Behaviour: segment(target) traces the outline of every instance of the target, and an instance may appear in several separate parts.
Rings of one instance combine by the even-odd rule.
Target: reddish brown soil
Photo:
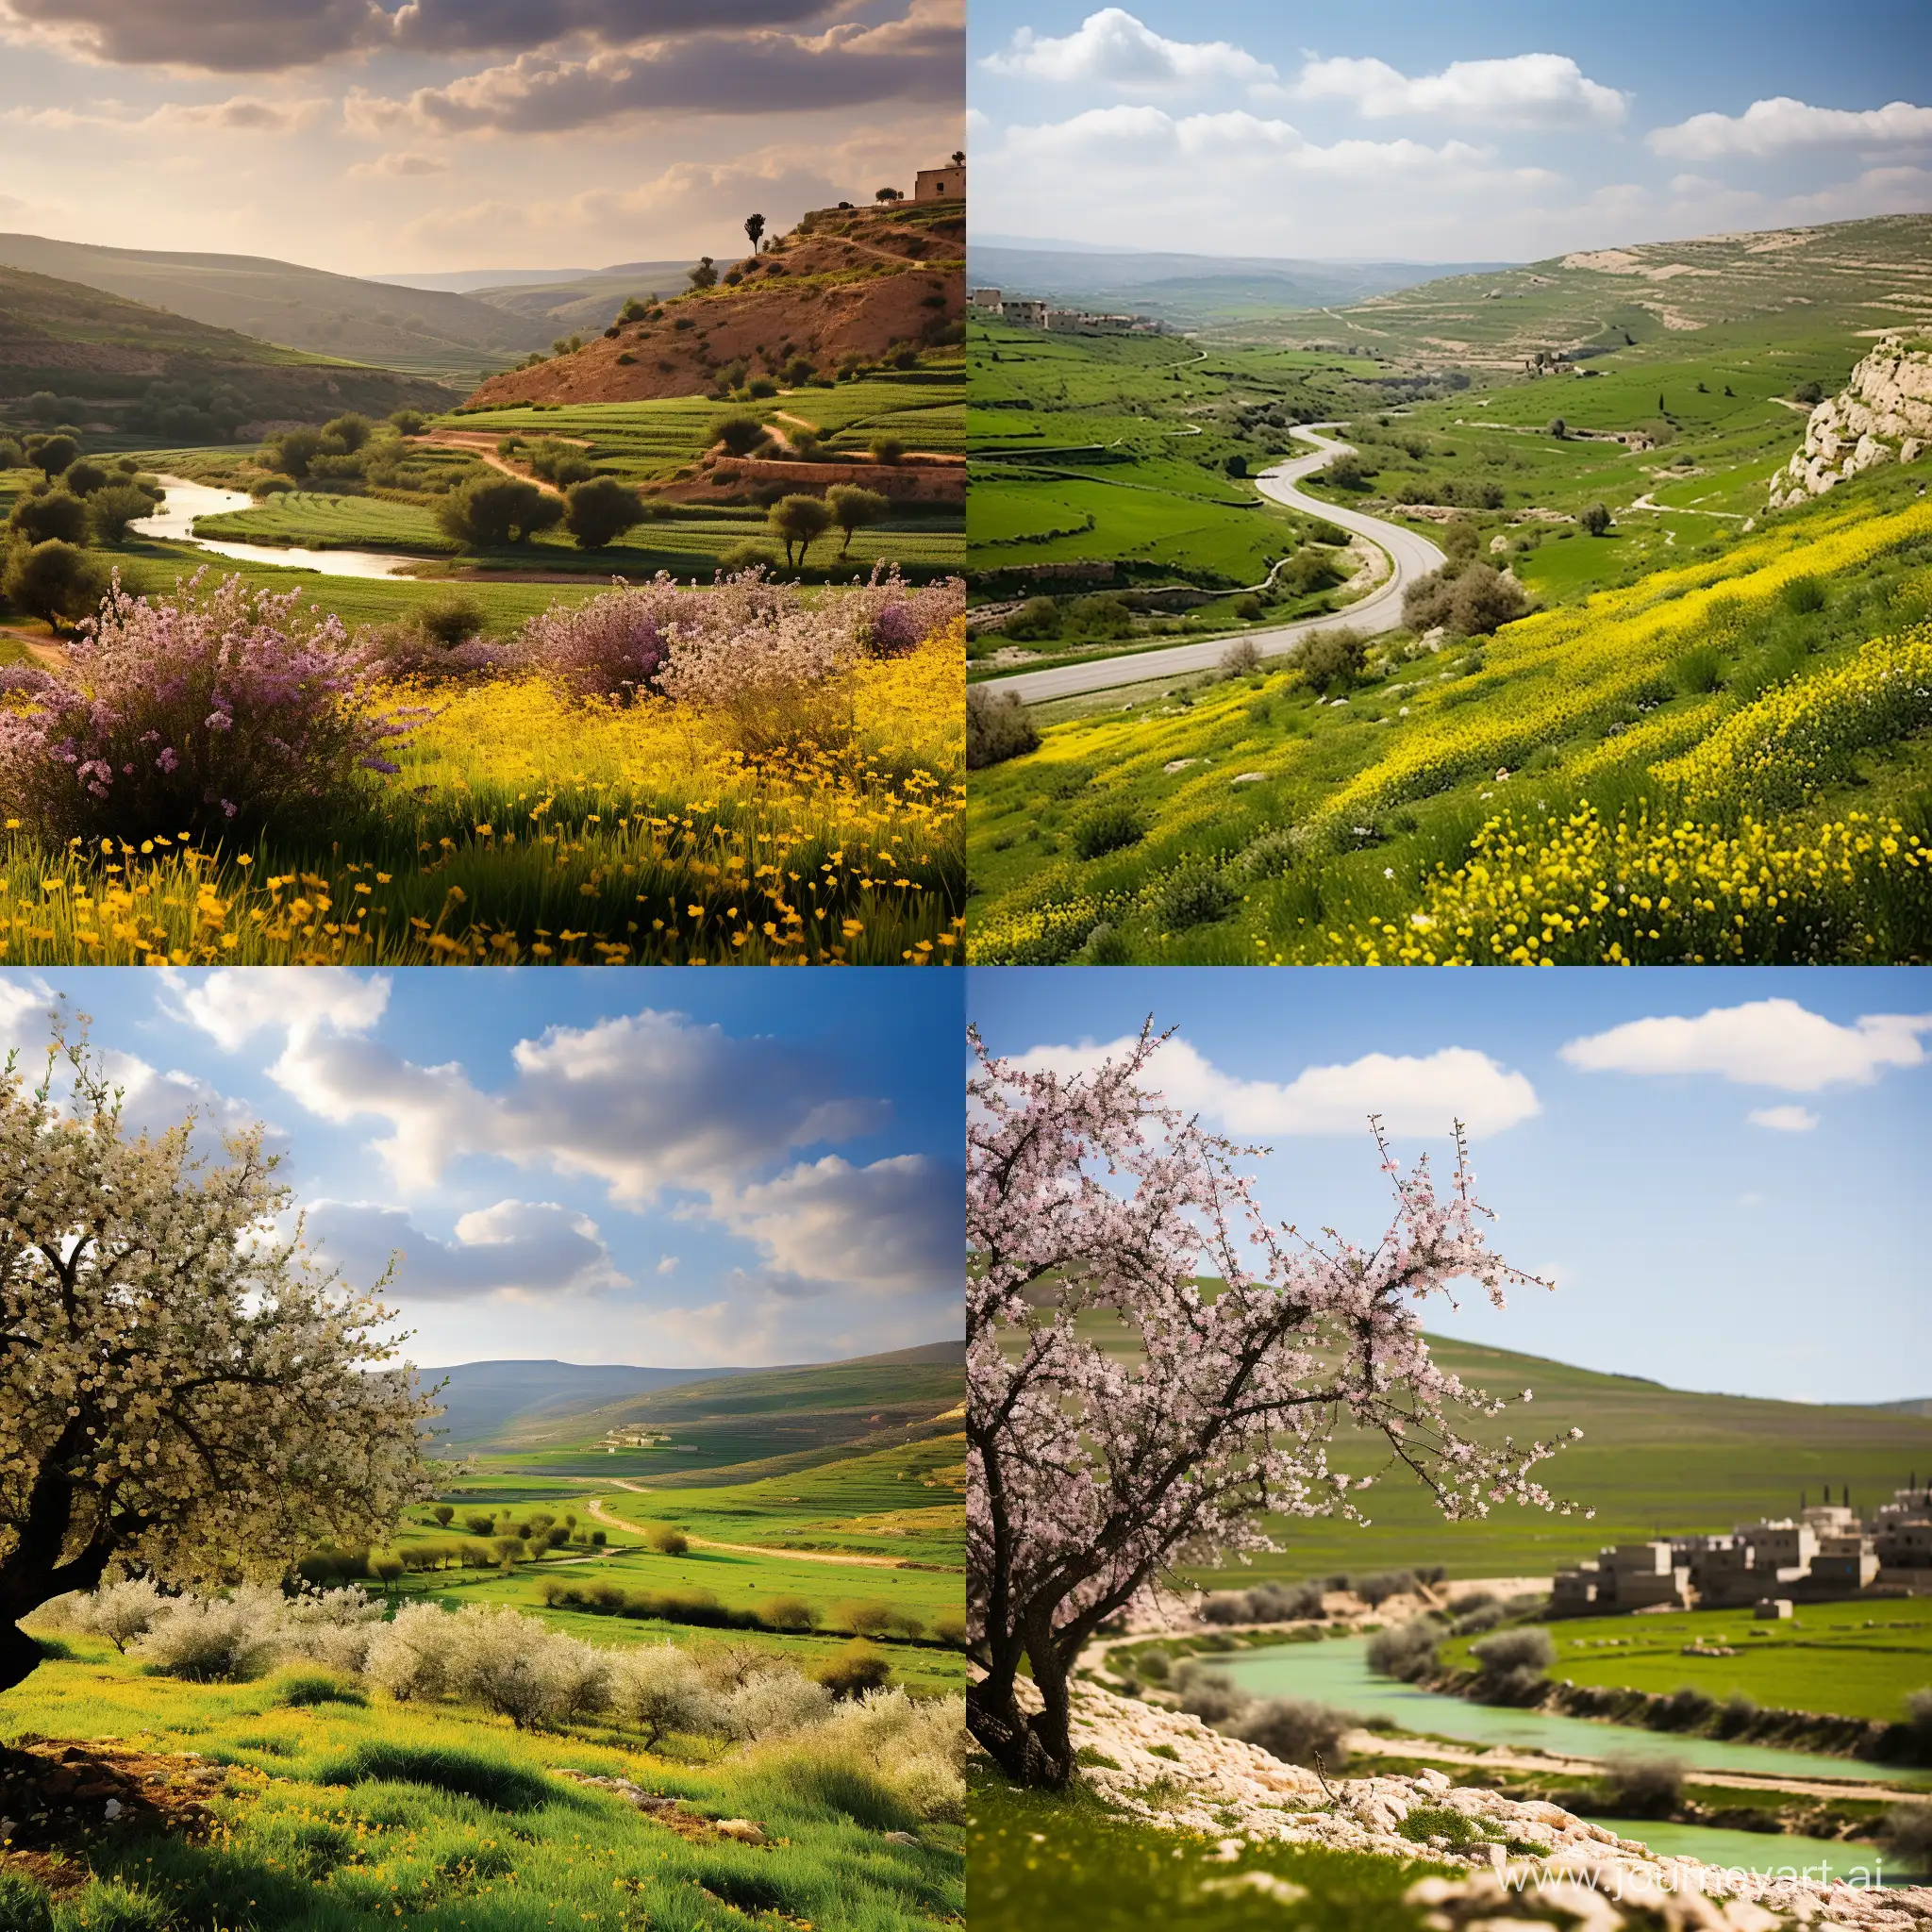
[[[867,209],[818,211],[762,254],[734,265],[741,283],[688,294],[662,305],[656,320],[625,325],[616,336],[594,338],[577,352],[491,377],[469,397],[470,406],[630,401],[708,392],[721,367],[742,358],[754,374],[771,373],[801,355],[829,375],[847,355],[874,360],[900,344],[917,344],[930,323],[957,323],[964,310],[964,211],[946,204],[937,214],[885,219]]]
[[[695,476],[655,486],[652,494],[671,501],[725,503],[755,493],[760,485],[775,482],[801,492],[819,493],[835,485],[856,484],[902,503],[964,504],[965,474],[964,462],[941,457],[910,458],[894,466],[867,462],[809,462],[741,458],[713,451],[703,459]]]

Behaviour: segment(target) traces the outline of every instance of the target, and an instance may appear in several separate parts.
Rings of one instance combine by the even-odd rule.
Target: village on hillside
[[[1867,1519],[1850,1507],[1849,1490],[1839,1503],[1802,1504],[1795,1518],[1768,1519],[1724,1534],[1694,1534],[1611,1547],[1554,1577],[1549,1610],[1552,1617],[1753,1606],[1757,1616],[1774,1620],[1790,1616],[1794,1603],[1846,1600],[1869,1592],[1932,1592],[1932,1489],[1921,1489],[1916,1475]]]

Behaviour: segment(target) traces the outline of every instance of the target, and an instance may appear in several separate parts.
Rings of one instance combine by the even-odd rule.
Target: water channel
[[[1676,1757],[1691,1770],[1915,1786],[1924,1779],[1862,1760],[1641,1729],[1547,1712],[1478,1705],[1456,1696],[1427,1691],[1372,1674],[1366,1663],[1367,1638],[1333,1638],[1315,1641],[1283,1644],[1208,1660],[1253,1695],[1296,1697],[1396,1724],[1404,1730],[1483,1747],[1512,1747],[1599,1761],[1619,1755]],[[1814,1877],[1823,1863],[1838,1877],[1873,1865],[1877,1856],[1871,1846],[1676,1824],[1607,1821],[1623,1836],[1645,1842],[1657,1853],[1757,1871],[1808,1868]]]
[[[193,526],[197,518],[254,508],[251,495],[161,474],[157,478],[167,492],[157,513],[130,524],[131,529],[143,535],[187,543],[225,558],[285,568],[306,569],[322,575],[360,578],[407,576],[434,558],[345,549],[316,550],[221,540],[195,535]]]

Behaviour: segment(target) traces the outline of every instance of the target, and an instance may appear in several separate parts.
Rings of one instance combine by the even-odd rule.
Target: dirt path
[[[514,479],[533,483],[541,492],[561,498],[564,492],[556,486],[540,478],[498,455],[494,447],[494,439],[482,432],[439,431],[409,441],[462,449],[488,466]],[[575,441],[588,448],[581,439],[553,439]]]
[[[896,1569],[905,1566],[905,1559],[872,1555],[794,1550],[722,1541],[692,1536],[689,1538],[691,1546],[791,1560],[815,1561],[843,1566]],[[601,1499],[586,1499],[587,1511],[603,1524],[637,1534],[640,1526],[606,1511]],[[648,1487],[624,1482],[620,1486],[634,1492],[649,1493]]]
[[[21,644],[38,663],[49,671],[63,672],[69,668],[69,659],[64,647],[46,638],[7,626],[0,626],[0,636]]]

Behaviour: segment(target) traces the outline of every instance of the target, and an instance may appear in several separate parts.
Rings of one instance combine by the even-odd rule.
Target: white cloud
[[[834,1155],[795,1166],[772,1180],[741,1187],[716,1207],[732,1230],[759,1243],[771,1265],[765,1279],[779,1292],[812,1295],[841,1288],[874,1297],[941,1292],[959,1281],[964,1246],[963,1198],[958,1172],[924,1156],[904,1154],[858,1167]]]
[[[508,1199],[461,1216],[447,1241],[419,1229],[406,1211],[378,1205],[324,1199],[308,1208],[306,1230],[311,1246],[358,1288],[371,1285],[397,1257],[393,1291],[415,1300],[445,1300],[497,1294],[527,1299],[604,1292],[631,1284],[617,1269],[594,1222],[556,1203]]]
[[[1306,1068],[1286,1084],[1236,1076],[1222,1072],[1181,1038],[1161,1044],[1149,1062],[1145,1080],[1174,1107],[1198,1113],[1237,1136],[1360,1134],[1372,1114],[1379,1115],[1389,1132],[1399,1135],[1441,1135],[1459,1118],[1473,1138],[1500,1132],[1540,1113],[1541,1105],[1529,1079],[1475,1050],[1449,1046],[1424,1058],[1371,1054],[1345,1064]],[[1091,1070],[1105,1059],[1122,1058],[1132,1043],[1124,1039],[1101,1046],[1040,1046],[1016,1058],[1022,1068],[1071,1074]]]
[[[661,1256],[657,1263],[655,1272],[661,1276],[674,1273],[679,1265],[680,1257],[667,1253]]]
[[[1840,147],[1871,152],[1932,146],[1932,109],[1898,100],[1875,109],[1855,110],[1817,108],[1787,95],[1755,101],[1740,117],[1707,112],[1650,132],[1645,141],[1658,154],[1690,161],[1739,158],[1761,160],[1820,148]]]
[[[1752,1110],[1746,1117],[1749,1124],[1774,1131],[1799,1133],[1811,1131],[1819,1125],[1819,1116],[1803,1107],[1795,1104]]]
[[[1712,1074],[1737,1084],[1761,1086],[1792,1092],[1814,1092],[1835,1084],[1871,1084],[1887,1068],[1920,1066],[1927,1058],[1920,1037],[1932,1031],[1932,1015],[1872,1015],[1846,1027],[1810,1011],[1790,998],[1773,998],[1726,1008],[1714,1008],[1696,1018],[1675,1016],[1642,1019],[1569,1042],[1560,1050],[1563,1059],[1581,1070],[1652,1074]]]
[[[441,158],[405,150],[385,153],[371,160],[352,165],[347,172],[351,179],[378,179],[430,176],[449,173],[450,162]]]
[[[981,64],[996,74],[1062,84],[1088,84],[1138,92],[1179,91],[1226,83],[1256,87],[1276,81],[1278,70],[1227,42],[1191,42],[1166,39],[1121,8],[1108,7],[1089,15],[1073,34],[1061,37],[1040,36],[1027,26],[1017,29],[1008,48],[985,58]]]
[[[281,1028],[292,1037],[307,1039],[323,1028],[340,1034],[363,1034],[377,1024],[386,1011],[391,988],[388,975],[359,974],[341,968],[320,967],[287,975],[254,970],[223,969],[193,978],[166,968],[163,980],[177,1001],[177,1014],[232,1053],[263,1029]]]
[[[1587,78],[1572,58],[1550,54],[1535,53],[1502,58],[1454,62],[1440,73],[1411,77],[1379,58],[1310,59],[1291,92],[1304,99],[1339,98],[1351,101],[1365,117],[1383,119],[1407,114],[1435,115],[1480,126],[1569,129],[1581,125],[1610,128],[1622,124],[1629,108],[1625,94]]]

